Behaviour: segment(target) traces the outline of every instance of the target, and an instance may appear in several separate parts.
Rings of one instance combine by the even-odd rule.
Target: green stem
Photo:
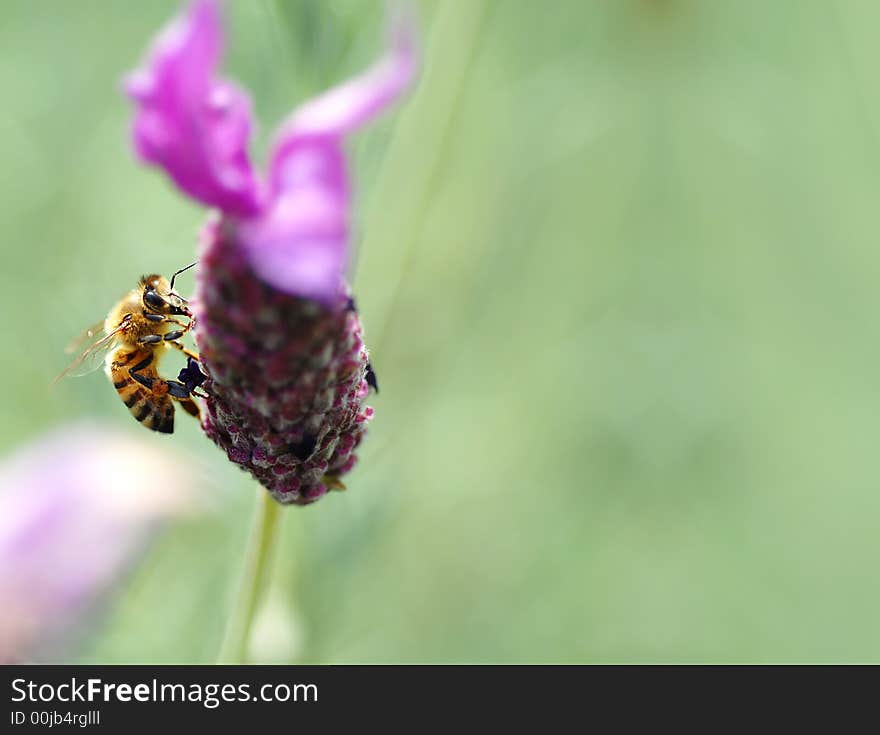
[[[261,486],[258,490],[257,505],[247,548],[243,571],[218,657],[217,663],[224,664],[245,663],[250,633],[256,611],[269,581],[273,543],[277,528],[280,506]]]

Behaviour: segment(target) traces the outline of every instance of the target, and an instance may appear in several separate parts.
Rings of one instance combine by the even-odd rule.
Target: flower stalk
[[[258,489],[256,507],[241,577],[217,660],[217,664],[246,664],[250,633],[257,610],[269,585],[278,524],[280,505],[272,500],[268,494]]]

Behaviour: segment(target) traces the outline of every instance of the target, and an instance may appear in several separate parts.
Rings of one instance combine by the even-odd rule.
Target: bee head
[[[156,274],[141,277],[140,283],[142,290],[142,301],[145,310],[153,313],[167,315],[180,315],[191,316],[186,300],[173,292],[169,283],[165,277]]]

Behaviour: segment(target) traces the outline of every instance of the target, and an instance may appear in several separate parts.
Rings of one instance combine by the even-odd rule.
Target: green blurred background
[[[387,662],[876,661],[880,659],[880,481],[877,307],[880,272],[880,3],[849,1],[556,0],[428,0],[419,4],[425,59],[420,86],[403,107],[350,142],[358,193],[355,286],[383,393],[372,401],[378,413],[347,492],[285,514],[277,577],[257,626],[252,654],[256,661]],[[174,192],[161,175],[135,165],[127,144],[130,111],[117,89],[176,2],[4,0],[0,3],[0,162],[4,395],[0,447],[5,453],[63,421],[99,416],[125,432],[140,432],[99,373],[48,389],[69,338],[98,318],[141,272],[168,272],[190,261],[203,212]],[[218,500],[205,516],[171,528],[155,543],[69,655],[81,662],[206,662],[214,659],[240,564],[254,501],[253,483],[183,419],[172,441],[191,455]],[[383,6],[366,0],[230,2],[228,72],[250,90],[261,125],[255,151],[261,161],[271,129],[297,102],[367,66],[382,44]]]

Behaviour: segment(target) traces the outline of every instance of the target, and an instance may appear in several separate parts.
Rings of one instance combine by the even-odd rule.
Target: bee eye
[[[143,299],[146,304],[152,308],[162,310],[166,305],[166,303],[162,297],[154,291],[149,290],[144,293]]]

